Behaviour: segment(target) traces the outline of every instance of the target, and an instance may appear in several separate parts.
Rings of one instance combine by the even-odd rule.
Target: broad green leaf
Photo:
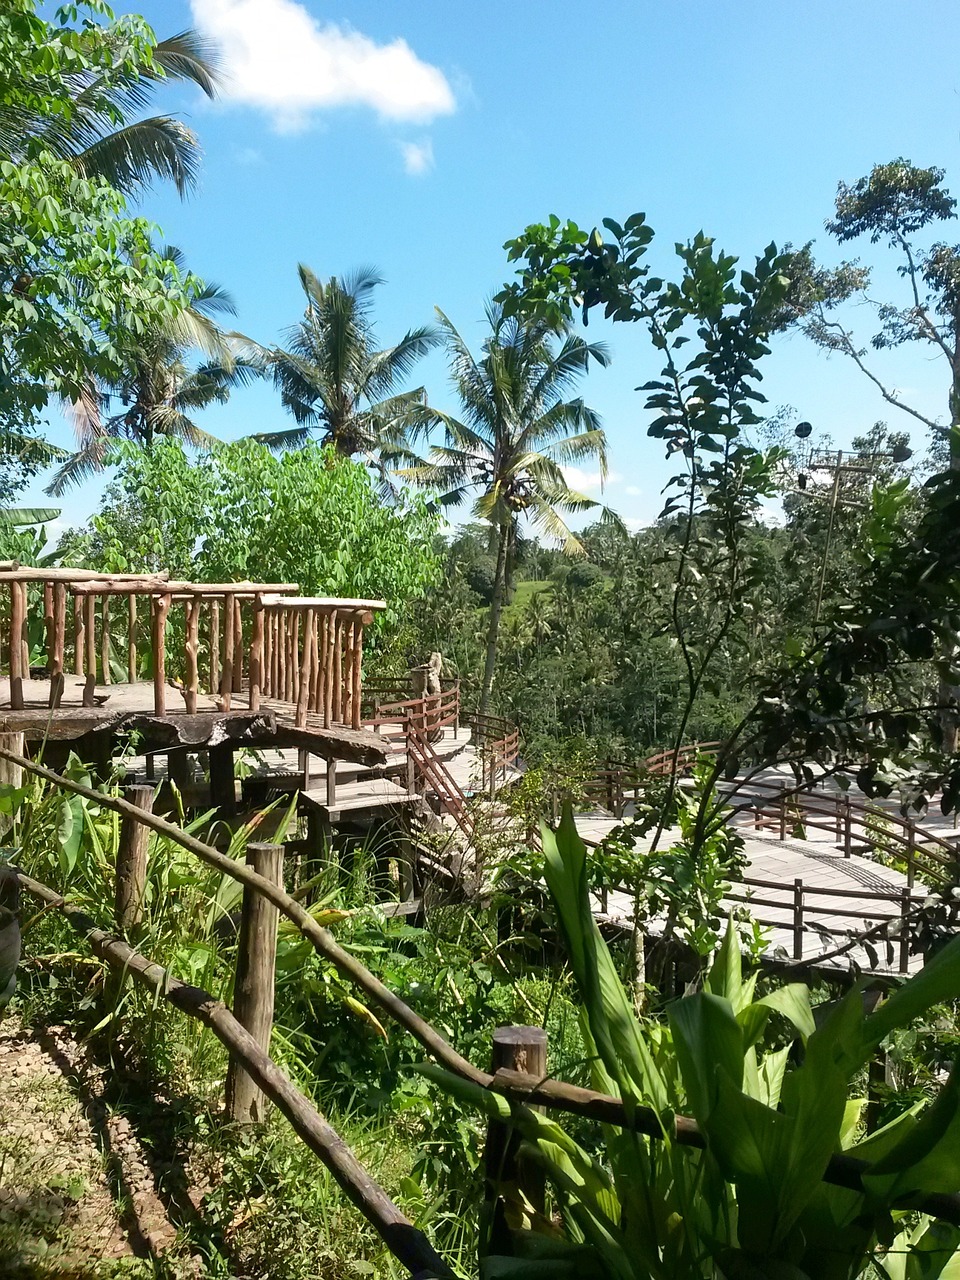
[[[718,1076],[722,1073],[728,1082],[739,1090],[743,1079],[744,1035],[728,1001],[704,991],[676,1002],[668,1008],[668,1018],[673,1034],[673,1041],[690,1109],[700,1124],[705,1124],[717,1104]]]
[[[960,934],[930,959],[919,972],[891,994],[864,1022],[860,1060],[865,1063],[876,1047],[891,1031],[911,1023],[934,1005],[960,997]]]
[[[810,1002],[809,988],[805,984],[793,983],[779,988],[757,1001],[759,1005],[767,1007],[780,1013],[789,1020],[805,1040],[814,1034],[816,1027]]]

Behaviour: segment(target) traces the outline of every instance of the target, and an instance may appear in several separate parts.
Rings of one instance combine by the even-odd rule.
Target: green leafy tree
[[[381,503],[366,467],[313,443],[275,456],[265,445],[249,439],[212,447],[210,452],[192,460],[176,438],[158,437],[151,450],[126,442],[114,445],[119,469],[89,530],[70,533],[60,548],[68,562],[119,572],[168,569],[176,576],[199,581],[248,580],[297,583],[304,594],[383,599],[389,604],[378,630],[389,638],[397,634],[405,604],[427,594],[437,579],[438,561],[432,549],[439,518],[417,494],[400,503]]]
[[[123,364],[119,353],[130,334],[141,334],[175,320],[200,290],[199,282],[152,249],[148,222],[128,215],[123,195],[99,173],[85,174],[49,133],[67,133],[86,111],[107,112],[111,93],[122,92],[136,79],[160,70],[155,58],[156,41],[141,19],[131,18],[105,27],[91,21],[76,29],[66,24],[75,14],[71,6],[62,23],[48,23],[37,16],[30,0],[15,0],[0,12],[0,265],[0,431],[21,436],[35,427],[51,395],[77,401],[93,376],[110,381],[120,376]]]
[[[220,286],[208,281],[196,294],[191,304],[166,323],[127,340],[119,354],[123,367],[120,376],[110,382],[89,385],[71,407],[79,448],[57,471],[48,491],[58,496],[94,471],[102,470],[111,439],[128,439],[149,449],[158,436],[174,437],[196,447],[209,447],[215,440],[195,422],[196,413],[214,403],[226,403],[232,388],[259,374],[249,363],[235,356],[236,336],[223,333],[215,317],[236,312],[232,299]],[[166,246],[159,256],[183,272],[185,268],[184,254],[175,246]],[[207,358],[196,368],[189,361],[195,351]]]
[[[397,389],[436,341],[436,335],[426,326],[410,330],[392,347],[378,350],[370,312],[374,288],[383,281],[373,270],[362,270],[342,280],[321,281],[306,265],[299,264],[299,279],[307,301],[303,319],[287,332],[285,348],[247,348],[250,358],[272,377],[284,404],[298,424],[295,429],[256,437],[276,447],[304,444],[311,430],[319,431],[321,443],[332,445],[343,457],[361,456],[375,464],[382,449],[401,444],[417,410],[426,402],[423,388],[407,391]]]
[[[790,256],[785,268],[792,279],[782,322],[797,324],[820,348],[849,357],[889,403],[929,428],[942,445],[950,441],[950,429],[960,423],[960,246],[932,238],[936,226],[956,218],[956,201],[943,186],[943,168],[921,168],[902,158],[875,167],[852,184],[839,183],[834,217],[826,222],[826,230],[842,245],[868,236],[872,245],[883,244],[895,253],[905,293],[900,299],[878,300],[870,294],[871,270],[851,261],[832,269],[816,262],[809,244]],[[945,420],[928,416],[880,378],[870,363],[868,351],[846,320],[841,305],[853,297],[875,314],[878,325],[868,344],[878,352],[920,342],[945,363]]]
[[[61,6],[53,22],[40,25],[34,0],[11,0],[3,25],[11,35],[31,38],[40,30],[49,62],[3,57],[2,64],[7,90],[0,102],[0,150],[16,162],[42,150],[72,162],[79,173],[87,178],[101,178],[126,195],[134,195],[157,178],[172,180],[181,196],[196,183],[201,151],[197,135],[180,120],[166,115],[130,119],[143,111],[160,85],[172,81],[187,81],[199,87],[209,98],[215,96],[219,73],[214,49],[195,32],[188,30],[158,42],[142,18],[128,14],[115,21],[108,5],[97,2]],[[63,111],[50,112],[44,76],[57,63],[63,68]],[[79,31],[73,25],[82,11],[86,15]]]
[[[463,420],[427,407],[420,412],[420,433],[439,425],[444,431],[444,445],[434,445],[426,458],[406,454],[408,464],[400,474],[417,484],[440,492],[446,505],[475,492],[472,515],[488,525],[496,555],[480,702],[481,712],[488,708],[493,687],[502,608],[512,583],[518,527],[525,520],[571,555],[583,554],[582,544],[562,518],[561,512],[576,513],[598,505],[569,486],[562,471],[563,464],[595,459],[606,474],[606,440],[597,414],[580,399],[563,398],[586,371],[591,358],[602,365],[608,363],[605,346],[568,334],[555,344],[556,327],[551,323],[521,321],[492,304],[486,313],[491,332],[478,359],[446,316],[438,312],[449,351],[453,383],[464,410]]]

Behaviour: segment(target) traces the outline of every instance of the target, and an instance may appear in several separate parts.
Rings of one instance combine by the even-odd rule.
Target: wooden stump
[[[132,817],[125,815],[122,820],[117,856],[115,896],[115,916],[118,928],[127,937],[142,920],[147,872],[147,854],[150,830]],[[147,786],[139,785],[125,788],[124,799],[147,812],[153,812],[154,788]]]
[[[542,1170],[530,1161],[518,1157],[519,1137],[509,1124],[493,1121],[488,1126],[484,1155],[485,1199],[489,1228],[487,1247],[490,1253],[506,1253],[510,1247],[510,1214],[507,1201],[519,1194],[537,1210],[543,1213],[545,1205],[545,1183]],[[495,1029],[493,1036],[491,1070],[495,1072],[504,1068],[525,1073],[541,1079],[547,1076],[547,1033],[543,1028],[527,1026],[506,1026]]]

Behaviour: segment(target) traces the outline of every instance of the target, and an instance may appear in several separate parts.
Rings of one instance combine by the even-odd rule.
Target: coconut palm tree
[[[41,143],[58,156],[73,160],[84,175],[102,177],[125,194],[134,194],[157,178],[170,179],[182,196],[196,183],[201,151],[197,135],[180,120],[166,115],[134,118],[145,109],[159,84],[172,80],[193,82],[209,97],[215,97],[219,78],[215,47],[189,29],[155,44],[154,63],[107,77],[95,71],[80,72],[73,78],[71,113],[60,118],[31,112],[15,94],[0,110],[0,145],[4,154],[14,159],[30,144]],[[126,53],[124,32],[117,28],[118,55]]]
[[[342,280],[321,281],[304,263],[297,270],[307,303],[303,319],[285,334],[286,347],[248,351],[247,355],[272,377],[285,405],[299,425],[288,431],[268,433],[257,437],[273,447],[303,445],[312,429],[345,457],[359,455],[376,464],[381,451],[401,445],[406,431],[425,402],[424,388],[398,392],[398,386],[439,338],[428,326],[409,330],[395,346],[378,351],[370,312],[373,290],[383,281],[372,269],[363,269]]]
[[[91,384],[86,395],[70,408],[79,447],[56,472],[47,492],[58,496],[90,474],[104,468],[111,440],[129,439],[149,448],[157,436],[176,437],[195,447],[208,447],[216,440],[196,424],[194,413],[214,403],[225,403],[232,388],[260,375],[237,351],[237,347],[250,341],[222,330],[214,317],[235,312],[233,300],[219,285],[207,283],[190,306],[173,317],[162,329],[131,337],[123,356],[124,371],[114,383]],[[159,255],[182,273],[186,269],[183,252],[174,246],[165,246]],[[189,361],[194,352],[204,360],[195,368]]]
[[[561,467],[588,460],[598,463],[602,479],[606,474],[606,440],[598,415],[579,398],[563,398],[594,360],[605,366],[608,358],[606,347],[571,334],[559,335],[545,324],[505,317],[494,303],[486,308],[490,332],[478,360],[448,318],[437,310],[449,353],[452,381],[463,408],[462,420],[425,406],[418,413],[420,436],[439,426],[444,432],[444,444],[434,444],[425,458],[399,448],[391,460],[407,462],[398,473],[413,483],[440,491],[443,503],[457,503],[474,493],[472,515],[488,525],[496,564],[488,627],[480,711],[487,711],[493,686],[502,609],[512,583],[517,534],[521,520],[529,521],[535,531],[557,542],[567,554],[582,555],[583,547],[560,513],[578,513],[598,504],[569,486]]]

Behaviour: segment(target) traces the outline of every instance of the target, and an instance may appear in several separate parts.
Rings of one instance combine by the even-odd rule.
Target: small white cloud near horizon
[[[221,46],[225,72],[222,99],[263,110],[279,132],[297,132],[308,127],[315,112],[356,105],[372,109],[382,120],[423,123],[453,112],[457,106],[452,87],[440,69],[420,60],[402,37],[382,45],[358,31],[332,23],[320,24],[298,0],[189,0],[194,22],[200,33]]]
[[[434,155],[432,141],[428,139],[420,143],[408,142],[399,143],[406,174],[413,176],[422,176],[434,168]]]
[[[613,471],[608,472],[605,481],[601,475],[599,469],[595,471],[586,471],[573,465],[562,465],[561,470],[569,487],[578,491],[584,492],[594,489],[601,489],[605,485],[616,484],[621,478],[619,474]]]
[[[630,532],[635,533],[648,526],[650,521],[642,517],[622,517],[624,524]]]
[[[625,488],[625,493],[632,496],[641,496],[643,491],[640,487],[633,485],[627,485]]]

